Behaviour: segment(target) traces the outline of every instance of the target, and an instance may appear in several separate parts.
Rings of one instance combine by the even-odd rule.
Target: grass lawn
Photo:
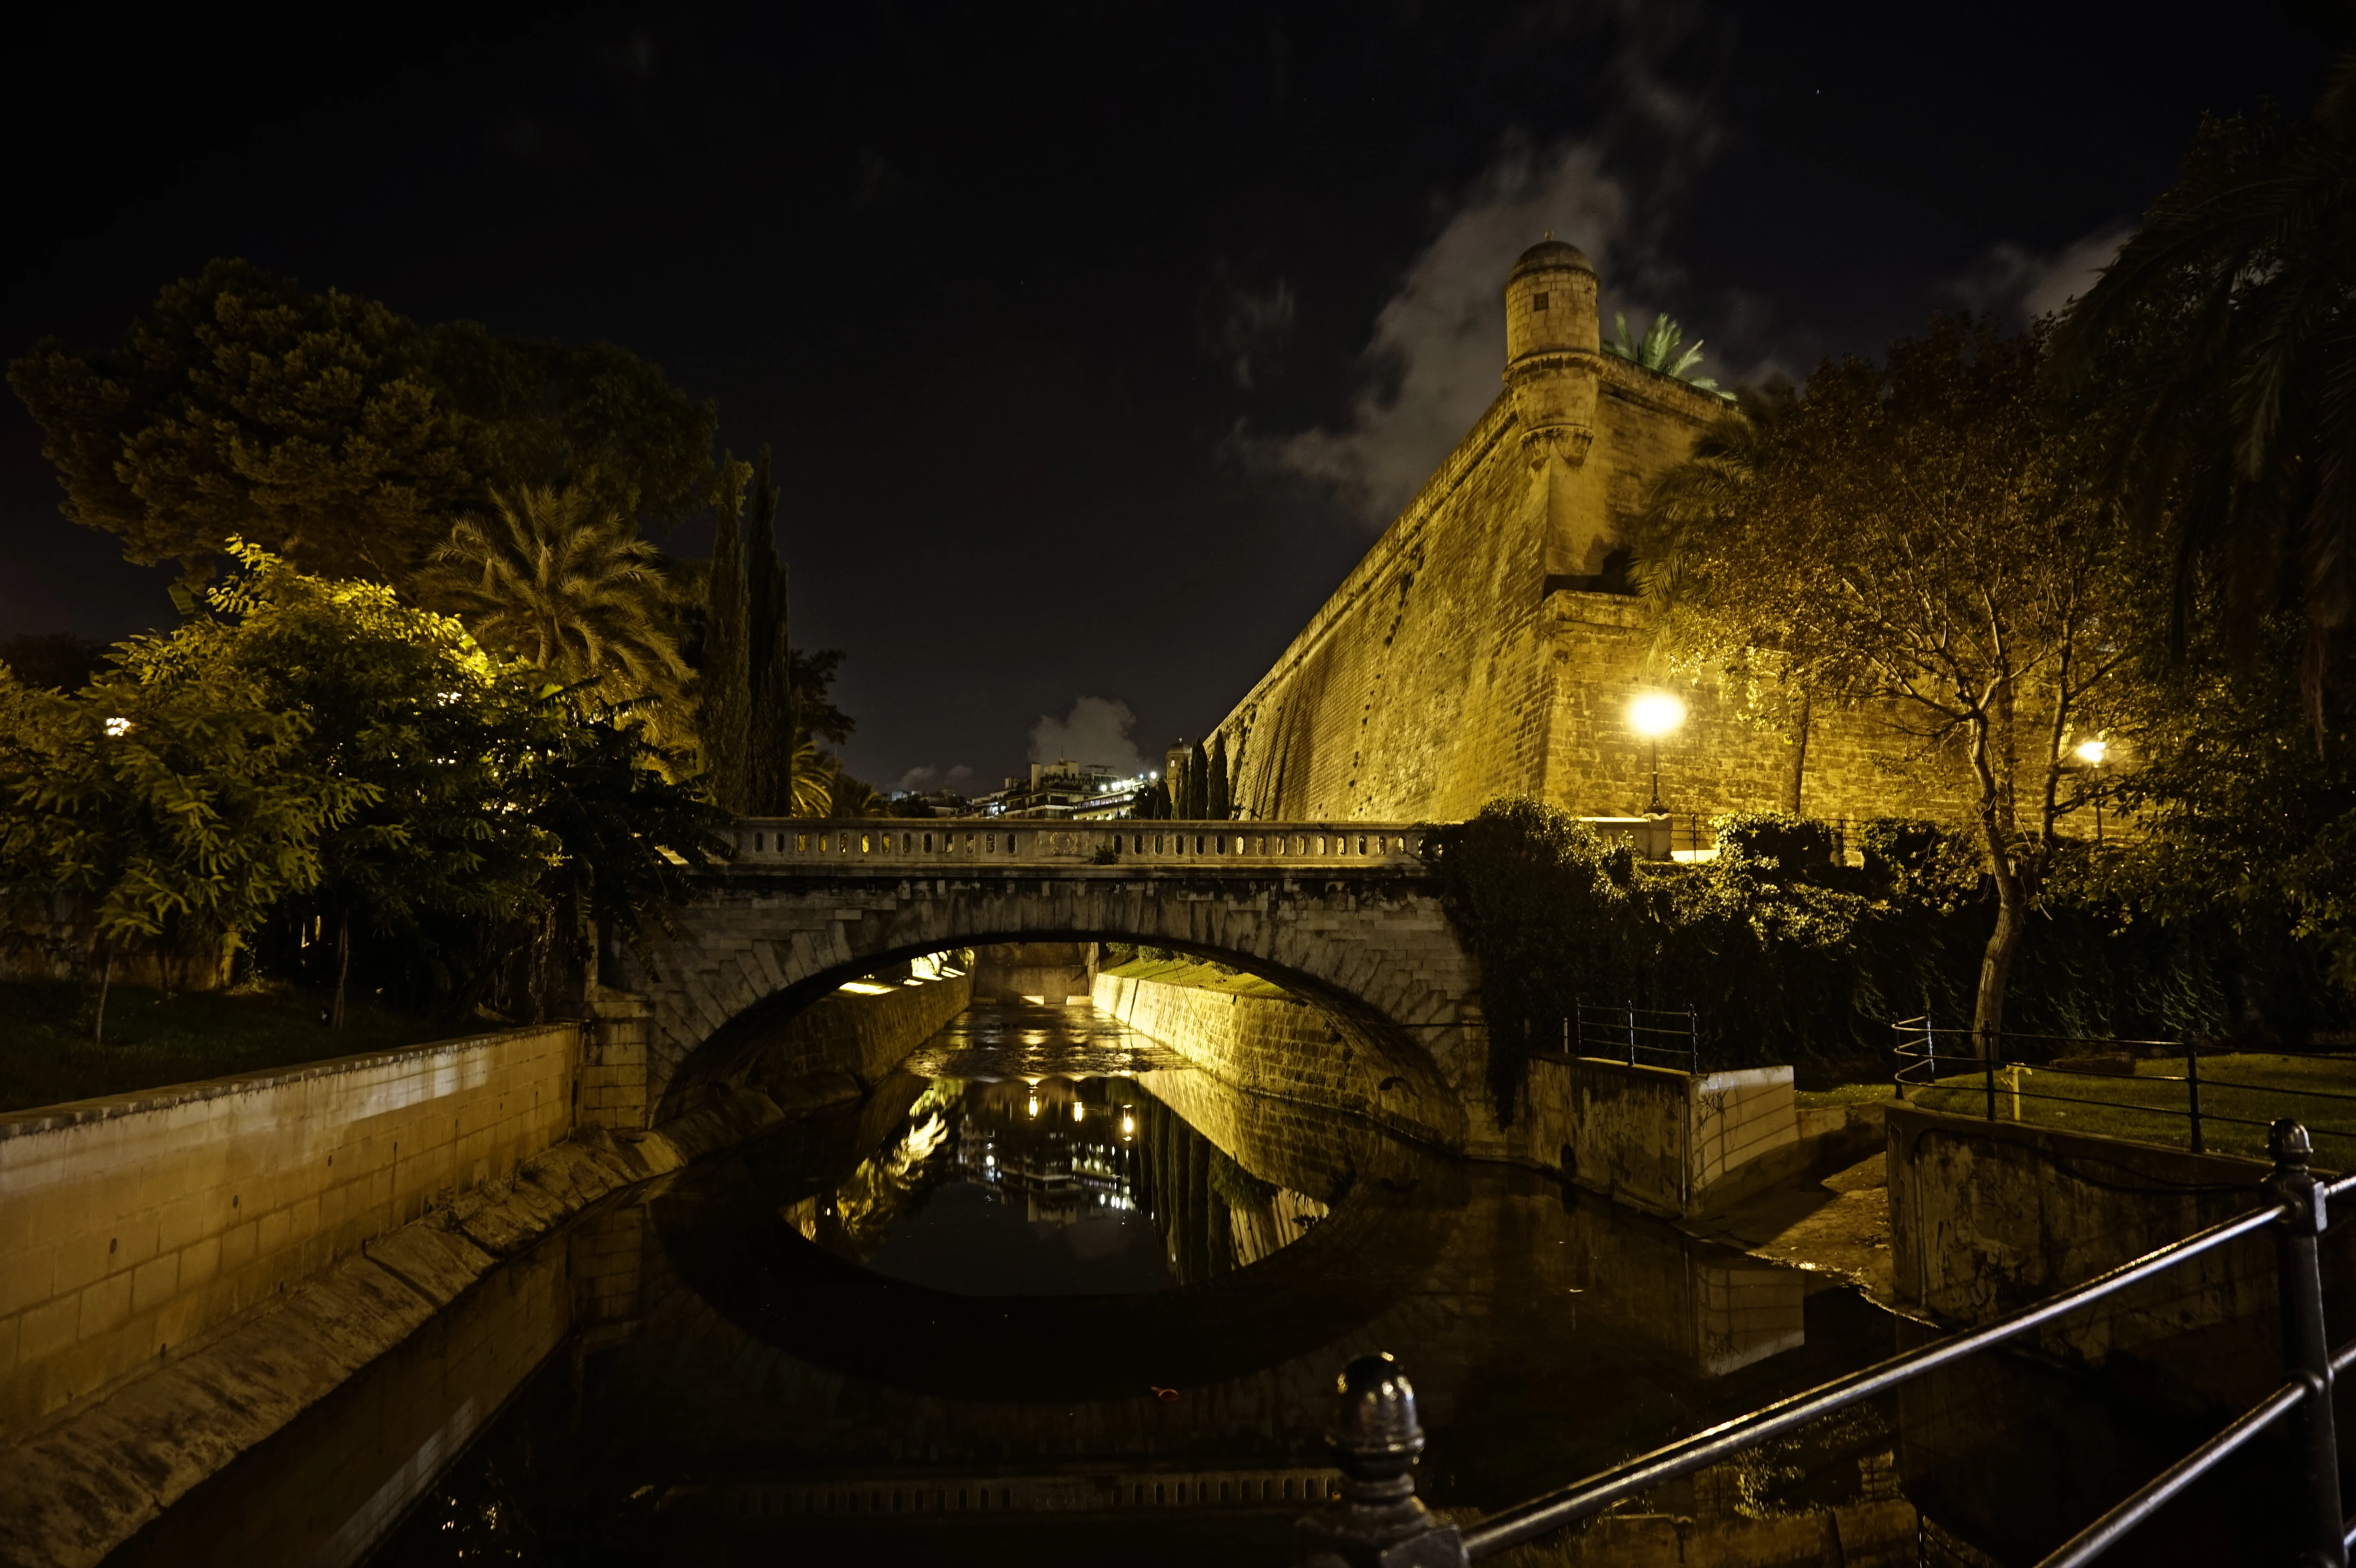
[[[2356,1167],[2356,1059],[2232,1052],[2200,1059],[2205,1147],[2210,1150],[2265,1158],[2265,1123],[2294,1115],[2315,1136],[2317,1165],[2340,1171]],[[2183,1148],[2188,1147],[2188,1093],[2181,1057],[2136,1061],[2135,1076],[2065,1073],[2033,1068],[2020,1069],[2018,1109],[2011,1091],[2015,1069],[2001,1069],[1997,1076],[1998,1117]],[[1980,1072],[1943,1076],[1935,1087],[1908,1090],[1908,1100],[1930,1109],[1976,1117],[1986,1115],[1985,1082]]]
[[[91,1043],[95,987],[70,981],[0,981],[0,1111],[12,1111],[264,1070],[334,1057],[392,1049],[467,1032],[464,1029],[348,1004],[346,1028],[337,1032],[321,1024],[327,999],[319,994],[295,991],[179,994],[117,984],[108,996],[106,1044]]]
[[[1247,973],[1226,973],[1212,964],[1183,959],[1165,960],[1139,960],[1102,969],[1098,972],[1124,978],[1153,981],[1232,994],[1290,997],[1292,994],[1276,984]]]

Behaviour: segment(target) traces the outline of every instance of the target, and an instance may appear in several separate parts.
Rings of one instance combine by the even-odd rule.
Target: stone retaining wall
[[[1895,1286],[1900,1299],[1948,1322],[1980,1324],[2260,1205],[2266,1164],[2034,1125],[1953,1115],[1897,1104],[1888,1111],[1889,1183]],[[2230,1398],[2270,1388],[2281,1380],[2274,1348],[2275,1291],[2272,1243],[2263,1235],[2213,1252],[2061,1322],[2040,1337],[2047,1351],[2094,1364],[2123,1353],[2161,1367],[2195,1387]],[[2356,1226],[2325,1241],[2326,1295],[2335,1307],[2356,1296]],[[2209,1331],[2230,1323],[2247,1331],[2222,1336]]]
[[[1179,1051],[1196,1066],[1222,1082],[1257,1094],[1350,1112],[1428,1143],[1451,1147],[1461,1144],[1462,1113],[1447,1102],[1450,1092],[1429,1073],[1413,1078],[1368,1048],[1354,1023],[1293,997],[1239,994],[1111,974],[1098,975],[1093,994],[1095,1005],[1139,1031]]]
[[[1787,1153],[1800,1152],[1800,1126],[1788,1065],[1693,1074],[1645,1066],[1547,1052],[1533,1054],[1520,1124],[1522,1161],[1558,1170],[1576,1185],[1648,1212],[1683,1218],[1722,1205],[1788,1172]]]
[[[102,1391],[466,1189],[510,1175],[522,1160],[570,1134],[580,1026],[567,1022],[311,1063],[277,1072],[80,1102],[0,1117],[0,1445],[72,1403]]]

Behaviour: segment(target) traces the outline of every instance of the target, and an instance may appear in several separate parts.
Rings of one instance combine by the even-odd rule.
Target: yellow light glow
[[[1074,1122],[1078,1122],[1084,1119],[1084,1107],[1079,1104],[1076,1103],[1072,1108],[1072,1115]]]
[[[1028,1101],[1028,1115],[1033,1117],[1036,1117],[1039,1112],[1039,1100],[1034,1096]]]
[[[1121,1131],[1124,1135],[1131,1135],[1134,1131],[1134,1117],[1125,1115],[1122,1119]]]
[[[1649,738],[1656,738],[1673,731],[1682,724],[1686,716],[1686,706],[1675,696],[1667,692],[1651,691],[1639,694],[1631,704],[1629,710],[1629,724],[1640,735]]]
[[[2107,750],[2106,742],[2099,739],[2094,739],[2081,743],[2075,750],[2076,755],[2089,764],[2099,767],[2104,762]]]

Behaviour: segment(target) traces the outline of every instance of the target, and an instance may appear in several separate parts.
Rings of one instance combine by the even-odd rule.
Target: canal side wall
[[[1517,1149],[1519,1162],[1556,1170],[1575,1185],[1639,1210],[1673,1218],[1687,1218],[1722,1206],[1790,1174],[1813,1150],[1804,1139],[1789,1065],[1694,1074],[1600,1059],[1539,1051],[1531,1057]]]
[[[831,992],[795,1016],[745,1061],[745,1082],[785,1104],[806,1098],[812,1080],[849,1078],[844,1087],[855,1093],[876,1082],[970,1006],[975,992],[972,976],[952,975],[874,994]]]
[[[271,1073],[85,1101],[0,1117],[0,1445],[75,1402],[100,1392],[470,1187],[501,1179],[571,1133],[580,1026],[565,1022],[311,1063]]]
[[[1433,1085],[1411,1083],[1373,1053],[1359,1049],[1331,1013],[1292,997],[1233,993],[1198,987],[1100,973],[1096,978],[1092,999],[1098,1008],[1176,1051],[1211,1076],[1248,1093],[1348,1112],[1430,1144],[1461,1146],[1463,1115],[1447,1105],[1429,1104]]]
[[[1889,1185],[1896,1291],[1901,1301],[1950,1323],[1976,1325],[2074,1285],[2261,1204],[2265,1163],[2005,1121],[1993,1122],[1893,1104],[1888,1111]],[[2272,1243],[2264,1235],[2216,1250],[2041,1331],[2046,1351],[2093,1365],[2124,1355],[2158,1367],[2194,1388],[2226,1398],[2271,1388],[2281,1380],[2275,1337],[2276,1299]],[[2356,1248],[2327,1239],[2324,1253],[2326,1296],[2335,1307],[2356,1296]]]

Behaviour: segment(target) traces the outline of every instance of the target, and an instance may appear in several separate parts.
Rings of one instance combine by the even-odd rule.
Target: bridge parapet
[[[1205,862],[1248,862],[1252,868],[1327,869],[1340,866],[1420,871],[1421,825],[1352,822],[1047,821],[982,818],[895,818],[856,820],[746,817],[734,824],[735,869],[839,874],[848,867],[979,865],[1012,869],[1098,865],[1146,868],[1198,866]]]

